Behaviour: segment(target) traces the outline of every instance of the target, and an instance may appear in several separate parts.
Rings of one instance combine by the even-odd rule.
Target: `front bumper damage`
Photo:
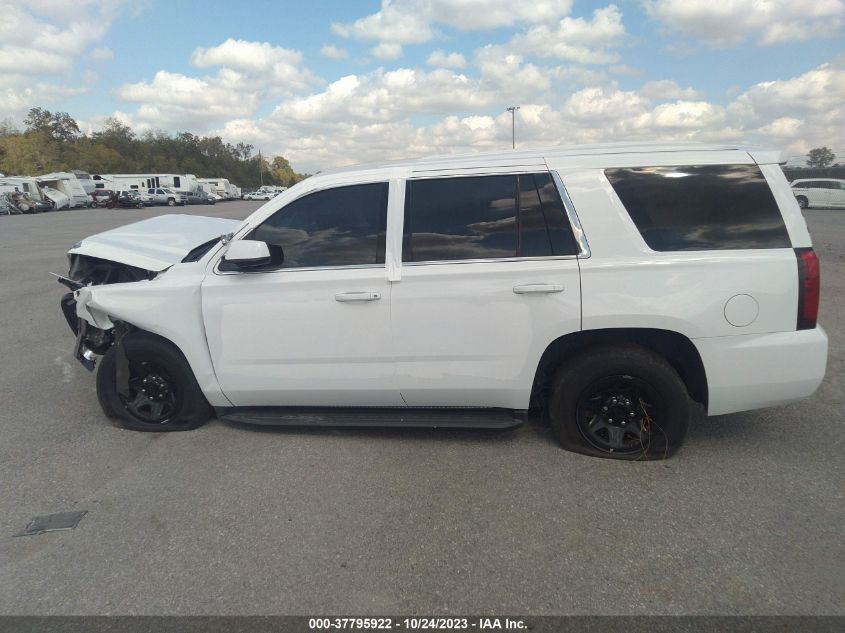
[[[60,306],[62,313],[75,337],[73,355],[88,371],[94,371],[96,363],[96,358],[106,353],[111,346],[117,343],[129,331],[129,327],[121,323],[113,324],[107,316],[89,308],[86,301],[90,298],[90,289],[73,280],[63,277],[59,277],[59,282],[73,290],[63,295],[60,301]]]

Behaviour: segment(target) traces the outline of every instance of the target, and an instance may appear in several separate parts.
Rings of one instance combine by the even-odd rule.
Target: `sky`
[[[32,106],[70,113],[87,133],[100,128],[107,117],[116,117],[137,131],[160,130],[222,136],[226,141],[251,143],[268,155],[283,154],[297,171],[311,173],[336,166],[418,156],[510,148],[512,106],[519,106],[514,124],[519,148],[624,140],[686,140],[764,145],[784,150],[798,164],[810,148],[827,145],[845,161],[845,0],[618,0],[612,3],[575,0],[331,0],[238,2],[169,0],[0,0],[0,118],[20,123]]]

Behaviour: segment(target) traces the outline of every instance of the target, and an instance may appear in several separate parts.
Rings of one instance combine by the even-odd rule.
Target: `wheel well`
[[[531,396],[532,406],[541,406],[546,402],[554,374],[558,367],[568,359],[588,348],[600,344],[638,344],[658,354],[667,360],[679,374],[686,386],[691,398],[707,408],[708,402],[708,391],[706,375],[700,355],[690,339],[674,331],[642,328],[618,328],[580,331],[563,336],[551,342],[542,355],[536,372]]]

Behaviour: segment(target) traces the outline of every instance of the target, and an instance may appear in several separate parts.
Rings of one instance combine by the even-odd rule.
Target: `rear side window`
[[[775,199],[759,167],[752,165],[708,165],[697,166],[648,167],[607,169],[605,174],[649,247],[656,251],[680,251],[779,248],[792,247]]]
[[[410,262],[443,261],[572,255],[577,252],[575,241],[559,195],[549,174],[533,174],[413,180],[407,183],[405,207],[403,261]]]

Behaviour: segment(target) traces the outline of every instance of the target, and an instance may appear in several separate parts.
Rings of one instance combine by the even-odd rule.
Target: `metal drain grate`
[[[87,511],[79,511],[75,512],[68,512],[34,517],[27,525],[23,532],[13,535],[16,537],[42,534],[48,532],[74,529],[78,524]]]

